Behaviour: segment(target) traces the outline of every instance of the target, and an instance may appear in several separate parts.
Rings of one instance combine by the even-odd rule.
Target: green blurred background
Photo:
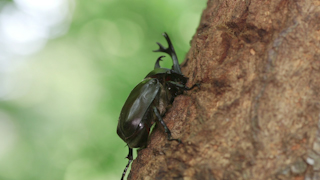
[[[0,141],[0,180],[119,180],[127,161],[126,157],[128,149],[123,141],[116,135],[116,129],[119,113],[129,93],[154,66],[155,60],[162,54],[151,52],[159,47],[154,42],[160,42],[166,46],[165,38],[160,34],[167,32],[171,38],[181,63],[190,47],[189,43],[198,25],[202,11],[206,4],[206,0],[153,0],[149,1],[135,0],[27,0],[0,0]],[[162,66],[171,67],[171,61],[168,57],[161,62]]]

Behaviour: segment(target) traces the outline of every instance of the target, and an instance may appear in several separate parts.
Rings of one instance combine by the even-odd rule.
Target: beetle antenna
[[[177,73],[182,74],[178,60],[178,59],[173,46],[169,37],[167,34],[167,33],[164,32],[163,35],[165,38],[168,44],[168,48],[166,48],[161,44],[157,42],[157,43],[159,47],[159,49],[157,50],[152,51],[155,52],[163,52],[169,54],[171,56],[173,63],[173,71],[174,69]]]
[[[159,68],[161,68],[159,62],[163,60],[161,59],[166,56],[160,56],[156,61],[154,69]]]

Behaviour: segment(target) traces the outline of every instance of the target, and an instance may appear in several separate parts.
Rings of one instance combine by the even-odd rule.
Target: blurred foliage
[[[156,41],[166,45],[162,33],[167,32],[171,38],[181,63],[189,47],[189,43],[198,25],[202,11],[205,7],[205,1],[181,0],[156,0],[150,1],[134,0],[76,0],[72,22],[68,32],[63,36],[51,40],[42,51],[30,57],[26,57],[26,62],[17,70],[6,75],[17,83],[17,96],[0,102],[0,142],[0,170],[0,179],[7,180],[106,180],[119,179],[127,162],[125,158],[128,152],[124,142],[117,136],[116,131],[117,122],[120,111],[129,93],[144,77],[147,73],[153,69],[155,61],[162,54],[151,52],[157,48]],[[170,58],[164,58],[161,65],[168,67],[172,66]]]

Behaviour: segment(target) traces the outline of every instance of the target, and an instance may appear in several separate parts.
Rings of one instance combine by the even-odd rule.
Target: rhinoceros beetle
[[[184,91],[192,89],[199,84],[194,85],[190,88],[186,86],[188,78],[182,74],[180,67],[174,48],[168,35],[165,33],[163,34],[168,44],[168,48],[166,48],[158,42],[159,49],[153,52],[163,52],[168,54],[171,56],[173,63],[172,69],[162,68],[159,63],[164,56],[160,56],[156,61],[154,68],[131,92],[126,101],[121,111],[120,116],[118,121],[117,132],[121,139],[127,143],[129,149],[129,153],[127,157],[129,161],[124,170],[121,180],[123,179],[129,166],[133,159],[132,148],[137,148],[146,147],[151,126],[158,120],[163,127],[169,141],[173,140],[181,143],[180,139],[174,139],[171,137],[171,133],[162,118],[166,112],[166,108],[171,104],[176,96],[183,93]]]

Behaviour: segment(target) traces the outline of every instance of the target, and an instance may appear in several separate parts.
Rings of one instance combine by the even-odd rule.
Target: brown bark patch
[[[180,138],[184,143],[168,142],[162,128],[158,126],[150,138],[150,143],[147,148],[140,151],[137,158],[133,163],[129,179],[252,179],[317,179],[320,175],[320,76],[320,1],[308,0],[271,0],[267,1],[253,0],[239,1],[228,0],[224,1],[208,1],[208,6],[203,12],[199,28],[192,40],[192,45],[182,72],[190,79],[188,84],[201,83],[201,88],[186,93],[176,98],[171,108],[167,113],[164,119],[176,139]]]

